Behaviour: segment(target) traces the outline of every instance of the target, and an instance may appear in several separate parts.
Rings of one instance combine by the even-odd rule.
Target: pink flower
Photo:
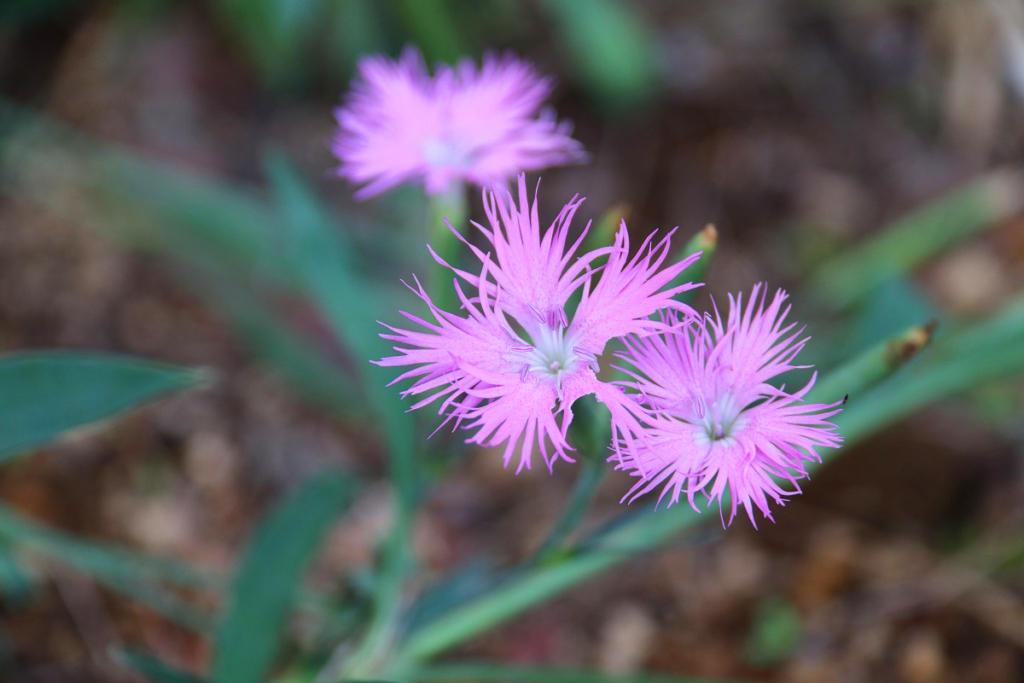
[[[792,394],[769,383],[775,376],[800,367],[791,363],[807,341],[793,323],[784,325],[790,307],[782,308],[787,295],[780,290],[766,307],[765,290],[757,285],[745,307],[742,296],[731,297],[728,318],[724,323],[719,313],[681,327],[675,325],[671,313],[665,318],[674,330],[667,334],[626,340],[627,351],[619,355],[633,366],[631,385],[644,413],[639,422],[616,424],[618,466],[640,479],[626,496],[631,500],[661,486],[659,501],[667,495],[671,506],[684,494],[695,510],[695,494],[702,493],[711,504],[729,494],[733,502],[728,524],[735,518],[737,506],[744,506],[755,528],[754,507],[770,520],[769,498],[782,506],[787,496],[800,492],[796,480],[807,476],[805,461],[820,460],[816,448],[840,446],[841,438],[828,418],[840,412],[840,404],[806,404],[802,400],[815,380]],[[783,489],[777,478],[794,485],[794,492]]]
[[[688,318],[693,310],[672,297],[699,285],[668,286],[699,254],[661,269],[669,250],[670,234],[654,245],[650,236],[630,258],[628,233],[623,222],[612,246],[577,254],[586,232],[570,244],[569,225],[582,200],[574,196],[546,231],[540,228],[536,202],[528,202],[525,177],[519,176],[517,206],[511,194],[483,193],[489,227],[476,225],[489,244],[487,253],[465,242],[480,261],[480,273],[457,270],[456,289],[463,306],[462,314],[439,310],[418,282],[414,290],[429,307],[433,322],[402,311],[419,328],[412,330],[394,328],[382,337],[395,342],[398,355],[376,361],[383,366],[412,366],[394,381],[416,379],[405,395],[418,397],[413,409],[441,400],[438,412],[473,433],[468,442],[489,446],[505,445],[504,460],[507,467],[519,445],[518,471],[530,467],[534,448],[539,449],[549,469],[558,457],[572,462],[566,437],[575,399],[593,393],[625,422],[636,406],[620,389],[597,378],[600,356],[611,339],[628,334],[645,335],[669,329],[667,324],[651,315],[669,308]],[[576,292],[581,298],[573,311],[569,303]],[[469,287],[468,295],[459,280]]]
[[[404,182],[422,179],[429,194],[445,193],[452,181],[460,179],[485,187],[504,182],[520,172],[584,160],[582,146],[570,137],[571,125],[556,122],[552,111],[537,112],[553,87],[550,79],[539,77],[530,65],[509,55],[486,55],[479,71],[471,59],[462,60],[454,67],[440,66],[431,78],[418,49],[408,47],[397,62],[378,55],[363,59],[359,66],[360,74],[345,105],[334,112],[340,127],[331,147],[341,163],[338,174],[361,186],[356,197],[365,198]]]

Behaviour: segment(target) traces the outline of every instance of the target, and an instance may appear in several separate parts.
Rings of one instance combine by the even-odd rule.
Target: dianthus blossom
[[[624,383],[632,387],[643,414],[639,430],[636,422],[616,424],[618,466],[640,479],[626,496],[631,500],[662,486],[659,501],[667,497],[670,506],[684,496],[696,510],[695,495],[704,494],[709,505],[731,495],[730,524],[739,506],[743,506],[755,527],[754,507],[770,520],[769,499],[783,505],[787,496],[800,492],[796,481],[807,476],[806,461],[821,460],[815,449],[839,447],[841,440],[835,425],[827,420],[840,411],[840,404],[804,403],[803,398],[814,384],[814,376],[805,387],[791,393],[769,382],[778,375],[802,367],[792,364],[807,340],[793,323],[784,323],[790,307],[783,307],[787,295],[781,290],[766,305],[766,288],[757,285],[745,306],[742,295],[729,298],[729,313],[724,322],[718,311],[685,325],[675,325],[672,313],[665,317],[672,328],[670,333],[626,340],[626,351],[619,355],[632,366],[627,370],[633,379]],[[795,487],[786,491],[779,480]]]
[[[485,187],[506,181],[518,173],[583,160],[582,145],[570,137],[571,125],[556,121],[553,112],[540,108],[553,87],[551,79],[540,77],[529,64],[510,55],[486,55],[479,70],[471,59],[463,60],[453,67],[440,65],[431,76],[418,49],[408,47],[397,62],[382,56],[370,56],[359,62],[359,73],[346,104],[335,111],[339,129],[331,147],[341,163],[338,174],[361,187],[356,196],[363,199],[405,182],[422,181],[428,194],[444,193],[454,180],[463,180]]]
[[[413,409],[440,401],[438,414],[472,432],[468,442],[489,446],[503,446],[506,467],[519,449],[518,471],[530,467],[532,454],[538,449],[550,469],[558,458],[572,461],[566,437],[576,399],[592,393],[625,423],[636,406],[619,388],[598,378],[599,358],[609,341],[627,334],[642,335],[668,331],[670,325],[654,314],[670,310],[686,320],[694,311],[672,297],[699,285],[668,286],[699,254],[661,268],[669,251],[671,232],[655,244],[651,235],[631,257],[628,232],[623,221],[612,245],[579,253],[586,231],[569,243],[570,222],[583,200],[574,196],[545,231],[540,228],[537,204],[528,200],[525,177],[518,177],[518,206],[509,192],[484,192],[487,227],[474,223],[489,244],[487,253],[464,240],[479,262],[479,271],[453,270],[462,312],[441,311],[418,282],[414,290],[428,307],[433,321],[402,312],[418,328],[411,330],[389,327],[383,337],[396,343],[396,355],[377,361],[382,366],[412,366],[394,381],[416,380],[403,394],[419,398]],[[579,302],[573,309],[569,301],[579,292]]]

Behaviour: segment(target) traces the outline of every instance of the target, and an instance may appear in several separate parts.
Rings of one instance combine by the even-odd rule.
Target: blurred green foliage
[[[0,461],[47,443],[66,431],[112,416],[154,398],[201,385],[205,380],[205,373],[154,362],[108,355],[67,352],[26,352],[0,357]]]

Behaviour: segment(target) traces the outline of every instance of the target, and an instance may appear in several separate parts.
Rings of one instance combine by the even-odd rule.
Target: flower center
[[[560,399],[561,397],[561,383],[564,376],[577,368],[580,363],[587,363],[597,372],[597,357],[576,347],[573,335],[567,333],[566,328],[558,324],[554,326],[540,325],[531,336],[532,343],[517,348],[517,362],[521,363],[521,379],[525,382],[531,374],[554,381]]]
[[[574,350],[572,340],[567,337],[564,329],[541,326],[534,339],[532,350],[526,354],[525,362],[529,364],[529,371],[559,378],[561,374],[572,370],[578,360]]]
[[[470,154],[449,138],[432,138],[424,142],[422,150],[426,162],[431,166],[437,168],[464,168],[470,165],[472,159]]]
[[[721,394],[715,401],[709,403],[701,401],[698,411],[698,416],[709,441],[714,442],[730,438],[733,432],[741,426],[743,421],[741,418],[742,408],[730,393]]]

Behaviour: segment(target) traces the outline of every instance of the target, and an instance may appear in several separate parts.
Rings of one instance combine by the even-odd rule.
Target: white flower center
[[[712,402],[698,400],[696,407],[698,422],[703,428],[703,435],[712,443],[731,439],[733,434],[742,427],[745,421],[742,417],[743,407],[736,400],[732,394],[727,392],[720,395]]]
[[[422,149],[425,160],[431,166],[437,168],[465,168],[471,164],[472,158],[470,153],[450,139],[432,138],[424,142]]]
[[[559,378],[563,372],[568,372],[574,367],[578,360],[571,341],[565,334],[564,329],[554,329],[543,326],[537,334],[531,351],[526,354],[526,361],[529,365],[530,371]]]
[[[583,350],[575,347],[575,338],[562,326],[539,325],[532,336],[532,343],[518,348],[516,362],[521,363],[521,377],[524,382],[531,374],[554,381],[560,400],[562,378],[577,368],[580,363],[587,363],[597,372],[597,357]]]

